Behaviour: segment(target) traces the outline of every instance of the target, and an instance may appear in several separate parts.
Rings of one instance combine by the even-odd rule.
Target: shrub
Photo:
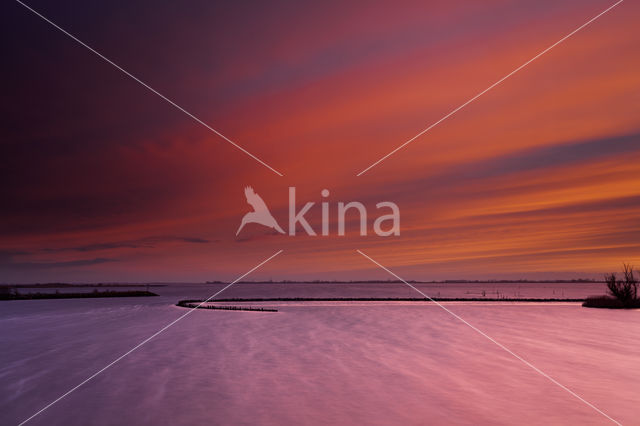
[[[637,290],[638,282],[635,277],[633,266],[626,264],[623,265],[624,270],[623,272],[624,276],[621,280],[617,278],[615,273],[610,274],[605,276],[605,280],[609,291],[611,295],[625,304],[633,301],[637,299]]]
[[[586,307],[611,308],[640,308],[640,300],[637,296],[637,292],[638,282],[635,277],[633,266],[627,264],[623,264],[623,275],[622,279],[618,279],[615,273],[605,275],[605,280],[610,296],[596,296],[587,298],[583,304]]]

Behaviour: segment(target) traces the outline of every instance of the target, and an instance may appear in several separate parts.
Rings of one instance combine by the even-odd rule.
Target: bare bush
[[[611,295],[624,304],[633,304],[637,299],[637,292],[638,282],[635,277],[633,266],[627,264],[623,264],[623,279],[618,279],[615,273],[610,274],[605,276],[605,281]]]

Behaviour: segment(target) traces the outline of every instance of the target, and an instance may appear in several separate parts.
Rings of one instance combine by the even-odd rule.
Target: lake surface
[[[369,297],[392,298],[418,298],[423,297],[404,283],[295,283],[237,283],[221,294],[218,298],[273,298],[277,297],[288,298],[302,297],[319,298],[348,298]],[[582,298],[592,295],[604,294],[605,283],[453,283],[411,283],[430,297],[459,298],[538,298],[545,299],[560,298]],[[163,296],[174,298],[206,298],[223,288],[225,284],[184,283],[156,287],[152,285],[149,290]],[[136,290],[146,290],[145,284],[135,287],[110,287],[107,285],[98,287],[62,287],[58,288],[36,287],[17,289],[22,293],[36,292],[47,293],[69,293],[111,290],[119,291]]]
[[[29,422],[35,425],[338,424],[612,424],[609,420],[431,302],[267,302],[260,306],[276,306],[279,313],[197,310]],[[206,298],[223,285],[197,285],[153,287],[160,297],[138,298],[0,301],[0,424],[18,424],[188,310],[173,306],[179,298]],[[640,388],[640,312],[588,309],[574,303],[451,302],[445,306],[623,424],[639,424]],[[237,284],[219,297],[416,297],[402,284],[337,285]],[[520,291],[523,298],[564,288],[566,298],[602,293],[603,284],[544,284],[501,291]],[[479,284],[453,285],[419,285],[430,296],[452,297],[496,285]]]

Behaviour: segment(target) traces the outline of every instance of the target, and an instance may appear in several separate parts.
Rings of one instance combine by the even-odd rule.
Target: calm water
[[[602,294],[605,290],[604,283],[430,283],[426,284],[412,284],[431,297],[472,298],[582,298],[591,295]],[[422,296],[403,283],[359,283],[353,284],[295,283],[272,284],[262,283],[238,283],[231,287],[218,297],[222,298],[309,297],[321,298],[348,297],[420,297]],[[225,285],[221,284],[174,284],[163,287],[150,287],[149,290],[163,296],[174,298],[207,298]],[[94,287],[64,287],[62,288],[22,288],[18,290],[23,293],[34,292],[50,293],[55,292],[92,292]],[[146,290],[146,285],[136,287],[98,287],[99,291],[108,289],[117,291],[136,290]]]
[[[311,304],[274,302],[280,312],[196,311],[33,420],[33,425],[302,424],[610,424],[608,420],[433,304],[404,302],[346,303],[319,302]],[[155,288],[162,297],[138,298],[16,301],[0,303],[0,424],[17,424],[186,311],[173,305],[178,298],[208,297],[218,285]],[[459,303],[446,303],[448,308],[496,339],[623,424],[640,424],[640,367],[640,312],[585,309],[574,303]],[[412,293],[387,294],[402,289],[362,286],[337,289],[326,286],[306,287],[316,297],[332,297],[336,292],[351,297],[371,297],[371,292],[385,292],[384,297],[413,297]],[[311,297],[297,294],[300,288],[257,285],[239,285],[228,297]],[[446,291],[463,293],[469,289],[447,287]]]

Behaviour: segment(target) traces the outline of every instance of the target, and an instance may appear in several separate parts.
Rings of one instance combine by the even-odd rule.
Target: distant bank
[[[96,290],[92,292],[72,293],[27,293],[23,294],[16,291],[7,293],[0,293],[0,300],[8,301],[11,300],[28,300],[51,299],[89,298],[129,297],[141,297],[158,296],[157,294],[147,291],[98,291]]]
[[[479,298],[475,297],[461,298],[434,297],[432,298],[405,298],[383,297],[321,297],[317,298],[297,297],[281,297],[279,298],[227,298],[207,300],[211,303],[222,302],[323,302],[330,302],[377,301],[420,302],[431,302],[431,301],[444,302],[510,302],[584,302],[585,298],[485,298],[487,297]],[[178,306],[182,306],[188,304],[195,304],[204,302],[204,300],[182,300],[178,302]]]

